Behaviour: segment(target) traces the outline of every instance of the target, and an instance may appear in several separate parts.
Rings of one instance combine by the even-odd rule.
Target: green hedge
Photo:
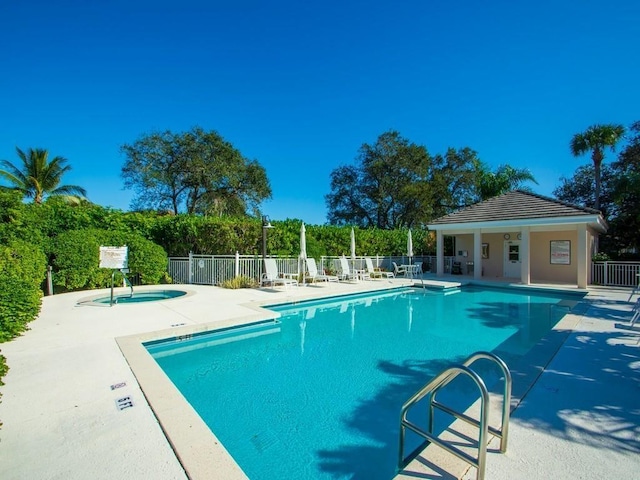
[[[36,318],[40,310],[41,290],[33,285],[33,282],[27,281],[14,277],[5,277],[0,287],[0,343],[14,338],[27,329],[27,324]]]
[[[178,215],[175,216],[156,217],[151,228],[146,225],[152,240],[162,246],[170,256],[186,256],[191,252],[198,254],[232,255],[237,251],[242,254],[259,255],[262,250],[262,225],[260,220],[249,218],[226,218]],[[323,225],[306,225],[307,252],[311,256],[350,254],[350,235],[351,227]],[[401,255],[406,253],[407,230],[355,229],[357,254],[376,255]],[[267,230],[267,248],[269,253],[279,255],[296,255],[299,251],[299,244],[301,220],[272,221],[273,228]],[[435,254],[435,236],[422,229],[412,230],[415,255]]]
[[[27,329],[27,324],[38,316],[42,297],[41,284],[45,278],[46,266],[45,256],[40,248],[20,240],[11,240],[8,245],[0,247],[0,342],[6,341],[18,335]]]
[[[163,248],[135,233],[114,232],[96,229],[86,229],[82,230],[73,230],[61,233],[52,240],[50,254],[53,270],[53,282],[58,291],[68,291],[106,287],[110,285],[112,270],[99,268],[99,249],[100,245],[109,246],[118,246],[127,245],[129,249],[129,269],[132,274],[140,274],[142,284],[152,284],[165,283],[170,280],[167,275],[167,255]]]

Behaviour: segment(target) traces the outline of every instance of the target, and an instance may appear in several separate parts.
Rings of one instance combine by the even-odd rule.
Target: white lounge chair
[[[633,315],[630,321],[629,326],[632,327],[634,326],[640,316],[640,298],[639,298],[632,309]]]
[[[294,279],[290,278],[284,278],[280,276],[278,270],[277,265],[275,259],[265,259],[265,269],[266,271],[262,274],[260,284],[261,287],[267,284],[274,286],[279,285],[284,285],[286,289],[289,285],[293,285],[298,286],[298,281]]]
[[[338,259],[339,271],[338,275],[341,280],[353,280],[351,279],[357,280],[356,274],[351,272],[348,261],[345,256]]]
[[[382,271],[380,270],[376,270],[373,265],[372,261],[370,257],[365,257],[365,261],[366,269],[371,278],[381,278],[385,277],[388,278],[392,278],[395,276],[393,272]]]
[[[307,258],[306,261],[307,265],[307,269],[309,276],[312,282],[319,281],[326,281],[330,282],[333,281],[338,282],[340,277],[333,275],[320,274],[318,271],[316,262],[314,258]]]
[[[407,272],[405,268],[403,267],[399,267],[396,262],[392,262],[392,263],[394,267],[394,276],[401,275],[399,274],[406,275]]]
[[[423,274],[423,270],[422,268],[423,262],[415,262],[413,265],[413,272],[411,272],[415,275],[420,276]]]

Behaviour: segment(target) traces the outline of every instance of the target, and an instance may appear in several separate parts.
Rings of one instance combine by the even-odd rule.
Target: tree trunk
[[[593,153],[592,158],[594,164],[595,182],[594,203],[594,207],[596,210],[600,210],[600,202],[601,180],[601,165],[603,158],[603,153],[599,149],[595,149]]]

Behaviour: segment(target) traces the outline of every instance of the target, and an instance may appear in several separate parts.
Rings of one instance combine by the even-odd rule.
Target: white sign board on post
[[[119,247],[109,246],[100,246],[100,261],[99,268],[120,269],[124,269],[128,268],[128,247],[126,246]]]

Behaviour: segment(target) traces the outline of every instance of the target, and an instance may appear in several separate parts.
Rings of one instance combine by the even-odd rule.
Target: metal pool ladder
[[[500,439],[500,453],[506,452],[507,447],[512,381],[511,373],[504,361],[494,354],[488,352],[480,351],[473,354],[460,364],[455,365],[443,371],[423,387],[404,403],[401,411],[400,424],[399,453],[398,470],[405,468],[413,456],[405,457],[404,453],[405,439],[405,433],[407,428],[424,438],[427,442],[434,443],[477,469],[477,480],[484,480],[488,432]],[[438,438],[433,432],[433,421],[435,407],[478,428],[479,432],[477,457],[472,456],[456,447],[451,443]],[[437,392],[461,374],[466,375],[472,379],[480,392],[480,419],[476,420],[437,401],[436,396]],[[500,429],[489,426],[488,420],[489,394],[483,379],[469,367],[479,359],[491,360],[501,368],[504,378],[504,384],[502,412],[502,420]],[[430,393],[429,408],[428,431],[425,431],[407,419],[407,413],[415,404]]]

